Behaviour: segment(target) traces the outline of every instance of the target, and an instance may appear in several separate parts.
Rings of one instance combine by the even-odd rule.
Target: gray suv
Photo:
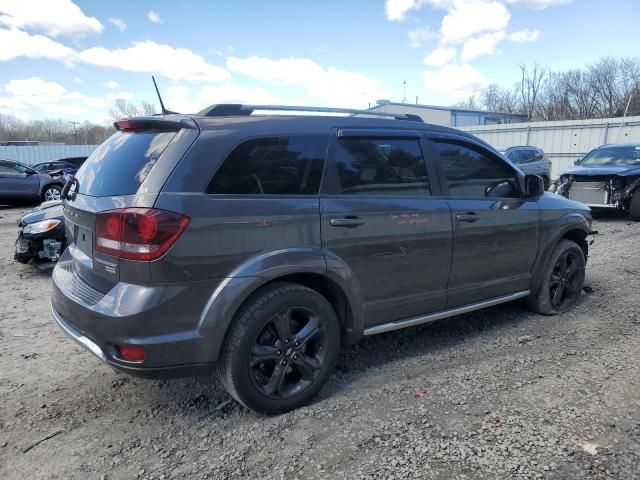
[[[504,149],[500,152],[520,168],[526,174],[538,175],[543,178],[545,190],[549,189],[551,182],[551,162],[542,149],[536,147],[526,146],[517,146]]]
[[[52,315],[64,331],[114,369],[143,377],[191,375],[216,370],[228,392],[246,407],[262,413],[284,412],[306,403],[329,377],[342,345],[353,344],[363,337],[416,325],[519,299],[526,299],[533,311],[552,315],[575,307],[584,281],[591,217],[587,206],[544,191],[540,176],[526,176],[483,141],[457,130],[426,124],[402,114],[356,112],[352,116],[255,114],[264,107],[217,104],[195,115],[171,115],[128,119],[115,123],[118,131],[92,154],[63,191],[68,247],[53,272]]]

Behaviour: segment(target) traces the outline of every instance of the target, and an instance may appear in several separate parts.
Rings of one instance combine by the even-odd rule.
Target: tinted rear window
[[[173,132],[118,132],[113,135],[94,152],[81,166],[76,176],[79,181],[79,193],[92,196],[106,196],[135,194],[157,160],[177,133]]]
[[[328,140],[327,135],[310,135],[306,136],[285,136],[251,139],[237,146],[223,164],[207,188],[207,193],[214,194],[290,195],[312,195],[318,193],[322,175]]]

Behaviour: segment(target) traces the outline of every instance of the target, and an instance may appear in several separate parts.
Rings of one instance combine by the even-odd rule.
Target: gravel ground
[[[593,289],[573,312],[559,317],[544,317],[527,312],[517,302],[425,326],[368,338],[341,357],[335,374],[312,405],[282,416],[266,417],[253,414],[232,401],[215,379],[148,381],[117,374],[64,336],[50,318],[48,298],[51,287],[49,276],[12,261],[16,219],[24,209],[0,209],[0,283],[3,287],[0,305],[0,478],[144,479],[197,478],[328,478],[373,479],[427,478],[431,479],[514,478],[640,478],[640,311],[638,241],[640,226],[620,218],[600,217],[593,226],[601,232],[592,248],[586,280]]]

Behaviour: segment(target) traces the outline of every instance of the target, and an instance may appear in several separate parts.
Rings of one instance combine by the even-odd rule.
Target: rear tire
[[[640,189],[638,189],[633,195],[630,201],[629,210],[629,216],[632,221],[640,221]]]
[[[52,184],[44,187],[41,197],[42,202],[54,200],[60,200],[61,196],[62,187],[56,184]]]
[[[321,388],[328,378],[338,357],[340,346],[340,329],[336,313],[325,297],[313,290],[298,284],[279,282],[267,286],[251,298],[239,311],[231,324],[218,365],[219,376],[226,390],[239,402],[249,409],[266,414],[278,414],[300,407],[310,400]]]
[[[551,183],[549,177],[545,176],[542,176],[544,188],[545,191],[548,191],[550,187]]]
[[[584,284],[586,260],[583,251],[579,245],[572,241],[563,239],[558,244],[553,251],[543,274],[542,284],[537,292],[529,296],[527,300],[528,307],[535,312],[545,315],[556,315],[572,310],[578,302]]]

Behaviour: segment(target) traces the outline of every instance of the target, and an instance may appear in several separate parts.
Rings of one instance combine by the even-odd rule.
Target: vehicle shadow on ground
[[[530,320],[537,315],[525,310],[519,301],[510,304],[493,307],[482,311],[470,313],[424,325],[364,338],[357,346],[343,351],[336,366],[336,377],[330,380],[319,395],[312,401],[311,405],[338,396],[352,384],[371,374],[371,368],[382,368],[399,360],[405,360],[446,351],[492,331],[513,327]],[[241,407],[235,402],[231,402],[218,409],[229,397],[213,373],[209,378],[168,380],[138,383],[137,387],[144,390],[144,394],[151,402],[165,405],[168,409],[175,408],[180,415],[214,415],[219,416]]]
[[[336,374],[311,402],[311,406],[325,400],[335,398],[358,382],[371,375],[371,369],[390,367],[396,362],[437,355],[451,351],[452,360],[458,355],[460,346],[484,336],[491,337],[501,330],[523,326],[528,322],[544,321],[550,324],[560,321],[560,316],[544,317],[528,311],[521,300],[414,327],[364,338],[356,346],[342,352],[336,366]],[[210,377],[193,379],[180,379],[145,382],[136,381],[140,394],[161,409],[166,409],[180,415],[202,417],[226,417],[229,413],[245,409],[230,398],[213,372]],[[589,294],[584,292],[579,303],[588,302]],[[514,336],[514,346],[516,341],[515,337],[523,334],[521,328]],[[590,285],[594,290],[598,290],[598,285]]]

